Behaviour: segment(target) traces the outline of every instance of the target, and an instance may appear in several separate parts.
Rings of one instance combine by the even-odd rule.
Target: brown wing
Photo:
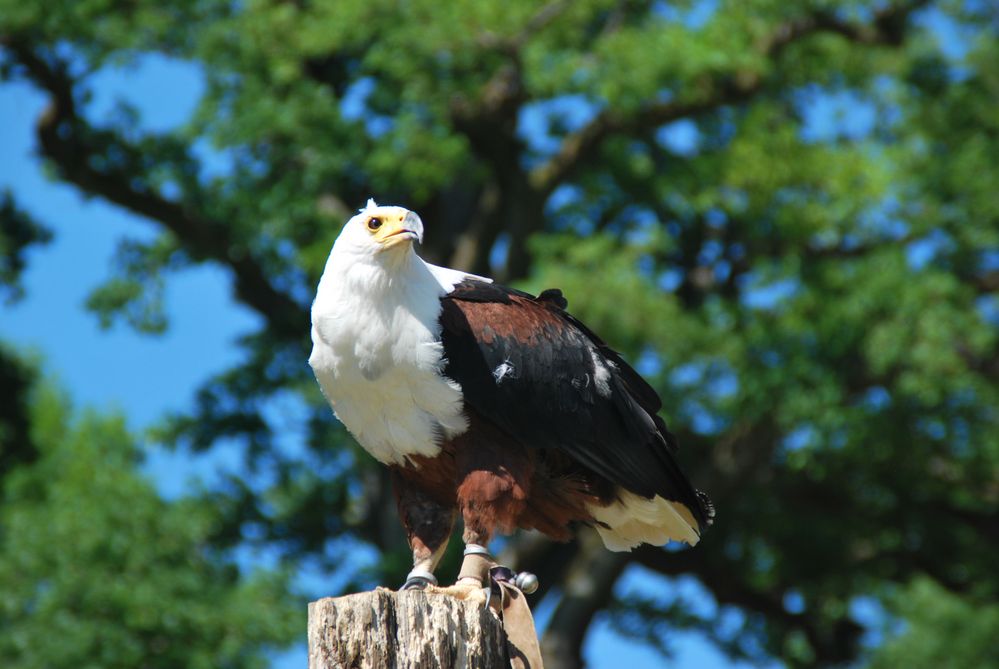
[[[466,280],[442,299],[442,337],[447,363],[445,373],[461,385],[465,403],[528,448],[558,449],[588,469],[645,498],[657,495],[692,508],[703,531],[713,513],[706,497],[693,488],[675,459],[675,440],[656,413],[662,405],[658,395],[625,361],[579,321],[564,311],[565,301],[559,291],[546,291],[539,297],[486,282]]]

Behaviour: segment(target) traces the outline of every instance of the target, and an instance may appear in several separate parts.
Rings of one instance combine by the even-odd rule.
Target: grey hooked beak
[[[422,244],[423,236],[423,223],[419,216],[414,211],[408,211],[405,216],[404,221],[404,227],[409,230],[413,231],[416,235],[416,241]]]

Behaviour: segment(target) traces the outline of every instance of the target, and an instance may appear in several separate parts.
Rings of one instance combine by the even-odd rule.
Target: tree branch
[[[747,99],[762,87],[762,79],[758,74],[734,79],[729,82],[714,82],[714,91],[707,99],[694,102],[673,101],[666,103],[650,105],[633,115],[624,114],[607,108],[580,130],[565,137],[557,153],[545,163],[534,169],[530,175],[531,184],[538,191],[546,195],[550,193],[573,172],[580,163],[593,154],[606,139],[613,134],[631,132],[660,125],[686,117],[695,116],[720,107]]]
[[[617,133],[629,133],[651,128],[684,118],[700,115],[718,108],[747,100],[762,90],[765,80],[759,72],[744,71],[716,77],[705,86],[707,92],[702,99],[691,101],[674,100],[650,105],[633,114],[625,114],[607,108],[581,129],[565,137],[559,150],[545,163],[534,169],[530,175],[531,185],[544,195],[549,194],[573,172],[584,160],[593,155],[608,137]],[[757,45],[760,53],[775,60],[788,45],[820,32],[834,33],[859,44],[899,45],[904,37],[905,20],[914,11],[927,4],[929,0],[913,0],[899,5],[891,5],[875,13],[871,24],[858,24],[842,21],[827,13],[821,12],[783,24]]]
[[[74,96],[75,82],[62,62],[45,58],[28,45],[5,36],[0,41],[24,69],[30,79],[50,94],[51,102],[38,119],[36,130],[43,155],[55,164],[63,178],[89,194],[98,195],[134,213],[158,222],[184,242],[185,251],[195,260],[214,260],[232,269],[237,298],[261,314],[274,332],[285,338],[301,340],[308,329],[308,309],[271,284],[264,269],[245,246],[234,237],[230,226],[224,222],[210,219],[185,204],[171,201],[143,181],[145,164],[141,150],[112,132],[91,127],[78,113]],[[117,157],[114,161],[102,159],[112,153]]]
[[[891,4],[875,12],[869,24],[859,24],[841,20],[831,13],[822,10],[785,24],[772,34],[762,45],[761,51],[769,55],[777,55],[789,44],[802,38],[816,33],[825,32],[836,34],[854,43],[866,45],[900,46],[905,38],[906,21],[912,13],[929,4],[930,0],[910,0],[899,4]]]
[[[542,6],[528,21],[517,34],[511,37],[500,37],[490,32],[486,32],[480,35],[477,40],[480,46],[487,49],[494,49],[512,54],[517,52],[526,44],[529,39],[549,25],[573,4],[564,0],[555,0]]]
[[[768,590],[757,590],[750,587],[738,575],[738,570],[729,568],[724,562],[717,564],[707,560],[695,550],[668,552],[656,547],[645,545],[633,551],[636,561],[646,567],[664,575],[695,574],[709,589],[720,604],[730,604],[749,611],[754,611],[791,629],[802,630],[821,662],[836,663],[847,661],[855,656],[854,647],[863,631],[862,626],[847,618],[834,620],[830,629],[824,629],[809,612],[793,613],[784,608],[783,597],[786,588],[778,585]]]
[[[581,649],[583,639],[596,612],[605,607],[611,596],[614,585],[631,557],[628,553],[615,553],[605,550],[599,537],[595,531],[588,531],[580,534],[580,550],[565,570],[564,589],[563,596],[550,621],[542,639],[545,666],[549,669],[577,669],[582,666]]]

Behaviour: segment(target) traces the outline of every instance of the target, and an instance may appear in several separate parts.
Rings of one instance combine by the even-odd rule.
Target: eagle
[[[313,349],[308,362],[336,416],[369,454],[389,468],[398,510],[414,558],[404,589],[437,586],[434,572],[460,514],[466,555],[457,583],[482,589],[496,565],[487,547],[495,534],[531,528],[560,541],[570,540],[575,525],[592,525],[610,551],[626,551],[644,543],[658,545],[674,541],[695,545],[715,514],[707,496],[693,487],[677,462],[677,441],[658,414],[663,403],[651,386],[594,332],[567,311],[567,300],[557,288],[535,295],[497,284],[488,278],[430,264],[419,257],[413,246],[423,240],[424,226],[418,214],[399,206],[379,206],[372,200],[344,225],[329,254],[311,311]]]

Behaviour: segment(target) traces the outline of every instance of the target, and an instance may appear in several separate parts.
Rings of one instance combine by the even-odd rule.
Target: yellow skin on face
[[[409,229],[406,224],[406,213],[404,209],[401,214],[381,214],[370,216],[365,223],[365,227],[372,235],[375,241],[381,245],[383,250],[393,247],[404,242],[410,242],[418,238],[416,231]]]

